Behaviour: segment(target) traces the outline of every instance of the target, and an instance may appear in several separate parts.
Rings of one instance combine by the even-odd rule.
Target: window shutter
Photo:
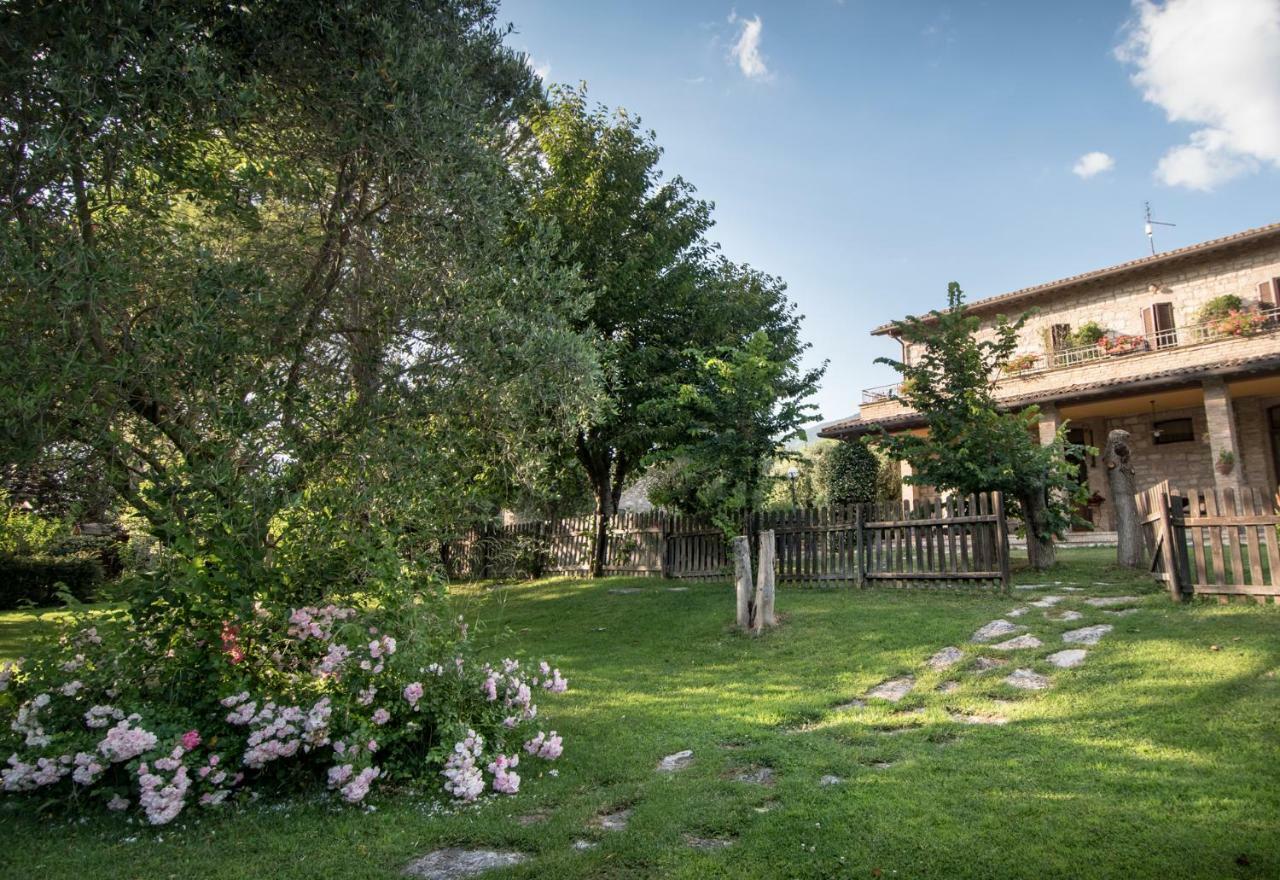
[[[1149,338],[1153,337],[1156,332],[1154,312],[1153,308],[1149,306],[1141,309],[1144,335]]]
[[[1274,308],[1277,304],[1277,283],[1280,279],[1272,279],[1259,283],[1257,287],[1258,297],[1264,307]]]
[[[1157,348],[1176,345],[1177,340],[1175,327],[1173,306],[1171,302],[1158,302],[1153,304],[1152,311],[1156,334],[1155,344]]]

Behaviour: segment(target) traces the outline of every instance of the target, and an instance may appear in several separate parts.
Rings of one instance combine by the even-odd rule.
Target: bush
[[[85,556],[96,558],[100,562],[106,577],[111,578],[119,577],[123,569],[122,551],[127,545],[116,537],[101,535],[66,535],[51,541],[46,550],[47,555],[54,557]]]
[[[243,791],[325,786],[348,803],[361,803],[378,780],[410,782],[434,778],[452,797],[471,802],[488,789],[503,795],[518,792],[520,759],[556,760],[564,747],[555,731],[536,730],[535,691],[563,692],[568,683],[545,662],[529,670],[510,658],[493,665],[476,660],[465,622],[438,614],[440,595],[380,602],[367,608],[336,604],[288,609],[251,601],[239,617],[219,620],[217,611],[200,626],[194,606],[175,611],[186,599],[175,589],[150,609],[94,618],[94,626],[68,625],[59,639],[20,664],[0,670],[0,754],[11,755],[0,774],[5,792],[31,792],[44,801],[94,799],[112,810],[140,809],[151,824],[167,824],[191,804],[213,809]]]
[[[66,537],[68,533],[66,525],[58,520],[48,519],[8,505],[8,497],[0,492],[0,503],[6,504],[4,516],[0,521],[0,554],[12,556],[37,556],[46,554],[54,543]]]
[[[849,504],[876,500],[880,460],[862,441],[840,443],[828,451],[822,461],[821,477],[830,504]]]
[[[104,578],[104,570],[99,560],[87,553],[68,556],[48,557],[0,557],[0,609],[11,609],[29,604],[39,606],[60,604],[57,594],[61,585],[80,601],[89,601]]]
[[[1233,312],[1240,312],[1245,304],[1239,295],[1229,294],[1212,298],[1201,307],[1197,314],[1199,323],[1209,323],[1226,318]]]
[[[1069,335],[1070,347],[1084,347],[1096,344],[1106,336],[1106,330],[1096,322],[1090,321],[1081,325]]]

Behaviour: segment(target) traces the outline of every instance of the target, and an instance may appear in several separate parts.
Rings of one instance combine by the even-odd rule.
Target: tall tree
[[[91,451],[115,489],[209,588],[246,608],[256,590],[293,591],[399,575],[405,542],[419,540],[424,525],[446,523],[540,445],[572,430],[589,412],[595,357],[571,325],[582,316],[587,294],[570,272],[550,258],[552,237],[526,218],[510,137],[541,93],[521,57],[505,47],[488,0],[148,4],[125,0],[69,5],[20,0],[6,6],[0,37],[0,315],[3,460],[19,463],[65,443]]]
[[[532,215],[555,226],[561,235],[556,258],[561,266],[574,268],[592,296],[592,304],[578,327],[594,341],[604,370],[603,404],[594,421],[577,434],[571,451],[587,476],[596,505],[595,574],[602,573],[609,525],[626,482],[640,472],[655,451],[673,448],[688,437],[688,416],[673,404],[676,390],[703,375],[707,356],[725,347],[741,346],[759,329],[780,339],[797,324],[779,284],[714,256],[714,247],[706,240],[712,206],[696,198],[693,187],[679,177],[664,179],[658,165],[662,153],[653,136],[624,111],[612,112],[589,103],[585,89],[553,89],[549,106],[530,120],[540,160],[532,185]]]
[[[1017,334],[1026,317],[1009,322],[1002,315],[989,338],[978,338],[979,319],[966,313],[962,289],[953,281],[948,288],[948,308],[895,323],[896,332],[920,353],[913,363],[880,358],[903,376],[900,397],[926,420],[927,434],[883,434],[882,443],[892,456],[909,461],[913,471],[910,482],[966,494],[996,489],[1006,494],[1009,509],[1022,517],[1027,538],[1029,562],[1038,570],[1054,564],[1054,537],[1060,537],[1072,522],[1072,511],[1087,495],[1068,457],[1087,453],[1087,448],[1066,441],[1065,426],[1061,426],[1052,442],[1042,446],[1037,435],[1038,409],[1034,406],[1018,411],[1004,411],[995,399],[995,384],[1017,346]]]

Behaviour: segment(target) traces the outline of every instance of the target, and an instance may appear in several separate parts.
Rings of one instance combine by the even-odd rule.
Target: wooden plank
[[[1215,526],[1208,529],[1209,542],[1212,554],[1212,563],[1214,571],[1214,581],[1220,585],[1225,583],[1225,563],[1223,553],[1221,529]],[[1207,514],[1211,517],[1217,516],[1219,511],[1216,489],[1205,489],[1204,500]]]
[[[1257,525],[1252,524],[1244,527],[1244,535],[1247,546],[1249,570],[1249,582],[1256,585],[1265,584],[1267,580],[1264,575],[1259,543],[1259,529]],[[1245,516],[1258,514],[1258,505],[1256,501],[1256,493],[1252,487],[1245,487],[1242,491],[1240,498]]]
[[[1203,530],[1196,521],[1194,517],[1188,517],[1186,521],[1191,534],[1193,555],[1195,556],[1195,572],[1194,585],[1207,585],[1206,546]],[[1190,493],[1191,508],[1193,512],[1198,512],[1203,504],[1203,492],[1198,488],[1193,488]]]
[[[961,573],[945,572],[917,572],[913,573],[885,572],[870,573],[868,577],[874,579],[890,579],[906,581],[915,580],[945,580],[949,579],[968,580],[998,580],[1001,576],[1001,571],[995,570],[993,571],[977,571]]]
[[[1237,584],[1215,584],[1206,586],[1196,585],[1194,589],[1196,595],[1231,595],[1254,596],[1280,596],[1280,588],[1267,585]]]

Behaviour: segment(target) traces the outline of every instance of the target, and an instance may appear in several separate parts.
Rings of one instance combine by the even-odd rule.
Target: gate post
[[[1160,552],[1168,583],[1171,598],[1176,602],[1182,602],[1182,573],[1173,544],[1173,532],[1168,488],[1167,483],[1157,488],[1156,497],[1160,520]]]
[[[857,563],[856,586],[863,589],[866,584],[866,573],[867,569],[865,557],[866,549],[866,543],[864,539],[864,504],[858,501],[855,505],[855,523]]]
[[[1009,592],[1011,584],[1010,548],[1007,522],[1004,501],[1002,492],[995,492],[995,510],[997,517],[997,549],[1000,556],[1001,588],[1003,592]]]

